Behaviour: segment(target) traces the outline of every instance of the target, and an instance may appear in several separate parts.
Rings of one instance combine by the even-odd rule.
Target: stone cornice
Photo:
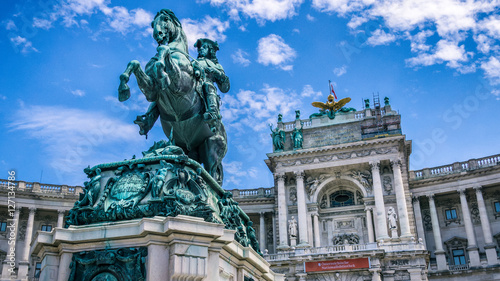
[[[303,149],[293,151],[289,151],[270,153],[266,154],[271,161],[283,158],[295,158],[300,155],[304,155],[311,154],[318,155],[324,152],[336,151],[347,150],[352,151],[357,148],[365,149],[370,148],[377,145],[383,144],[394,143],[405,140],[405,135],[397,135],[399,136],[394,136],[377,139],[365,140],[348,143],[319,147]]]

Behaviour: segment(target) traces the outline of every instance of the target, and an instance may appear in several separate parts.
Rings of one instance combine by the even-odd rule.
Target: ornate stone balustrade
[[[482,168],[494,166],[500,164],[500,154],[498,155],[488,156],[483,158],[477,159],[471,159],[467,161],[461,162],[457,162],[452,164],[429,168],[421,169],[423,170],[410,171],[410,180],[420,180],[445,175],[465,172]]]
[[[256,189],[247,189],[243,190],[235,189],[231,190],[232,194],[233,194],[233,198],[245,198],[266,197],[270,197],[274,196],[274,188],[258,188]]]
[[[370,243],[366,244],[358,244],[338,245],[322,247],[303,248],[299,248],[292,250],[279,252],[278,254],[264,255],[264,258],[268,261],[274,261],[287,260],[291,258],[297,257],[310,256],[325,255],[337,253],[344,253],[355,252],[370,251],[379,249],[376,243]]]
[[[426,251],[425,247],[423,243],[409,242],[411,243],[391,244],[379,244],[375,243],[359,244],[338,245],[322,247],[303,248],[299,248],[292,250],[279,252],[278,254],[263,255],[268,262],[275,261],[287,260],[291,258],[307,256],[330,255],[328,254],[358,252],[378,250],[382,250],[385,252],[393,252],[412,251],[419,250]]]
[[[470,266],[469,264],[464,264],[460,265],[449,265],[449,271],[462,271],[467,270],[471,267]]]
[[[82,192],[83,188],[84,187],[78,186],[54,185],[48,184],[43,184],[36,182],[13,181],[15,182],[10,182],[10,186],[14,185],[17,191],[32,192],[32,193],[47,194],[47,193],[54,194],[70,194],[77,195]],[[0,179],[0,190],[6,190],[9,185],[9,181],[4,179]]]

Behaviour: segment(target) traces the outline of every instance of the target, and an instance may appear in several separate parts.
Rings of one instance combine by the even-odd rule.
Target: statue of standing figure
[[[297,222],[293,215],[292,218],[292,219],[288,221],[289,225],[289,234],[291,238],[293,238],[297,237]]]
[[[387,216],[388,220],[388,225],[390,229],[397,229],[397,215],[393,207],[390,207],[388,210]]]
[[[293,144],[293,148],[296,149],[301,149],[303,145],[303,138],[302,127],[302,123],[300,129],[296,127],[294,129],[292,132],[291,136]]]
[[[284,149],[285,138],[285,134],[284,130],[283,130],[278,127],[277,126],[275,130],[273,130],[272,124],[270,124],[270,128],[272,133],[272,137],[274,149],[276,151],[280,151]]]

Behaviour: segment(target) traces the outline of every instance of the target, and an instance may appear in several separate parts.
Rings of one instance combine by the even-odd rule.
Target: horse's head
[[[151,25],[154,31],[153,34],[154,39],[160,44],[158,45],[167,44],[178,38],[181,35],[182,31],[181,23],[172,11],[168,9],[162,9],[155,17]]]

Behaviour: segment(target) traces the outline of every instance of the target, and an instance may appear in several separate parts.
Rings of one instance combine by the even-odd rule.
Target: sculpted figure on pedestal
[[[137,117],[135,123],[140,125],[140,135],[146,135],[159,117],[166,136],[173,132],[170,141],[175,141],[175,145],[180,146],[190,158],[204,165],[205,170],[221,185],[223,180],[222,160],[227,151],[227,136],[223,125],[220,121],[218,110],[218,98],[214,81],[222,92],[227,92],[229,88],[229,81],[222,68],[216,61],[215,52],[218,48],[217,43],[207,39],[201,39],[196,42],[200,52],[200,58],[194,62],[188,53],[187,39],[180,22],[172,11],[167,9],[162,9],[155,17],[151,25],[153,29],[153,36],[158,44],[156,55],[147,64],[144,71],[140,68],[140,63],[135,60],[131,61],[124,72],[120,77],[119,96],[120,101],[126,101],[130,96],[130,89],[127,83],[132,73],[136,76],[139,88],[151,104],[146,114]]]
[[[387,216],[388,220],[388,225],[390,229],[397,229],[397,215],[393,207],[390,207],[388,210]]]
[[[296,237],[297,235],[297,222],[293,215],[292,218],[292,219],[288,221],[289,225],[289,233],[290,237]]]

